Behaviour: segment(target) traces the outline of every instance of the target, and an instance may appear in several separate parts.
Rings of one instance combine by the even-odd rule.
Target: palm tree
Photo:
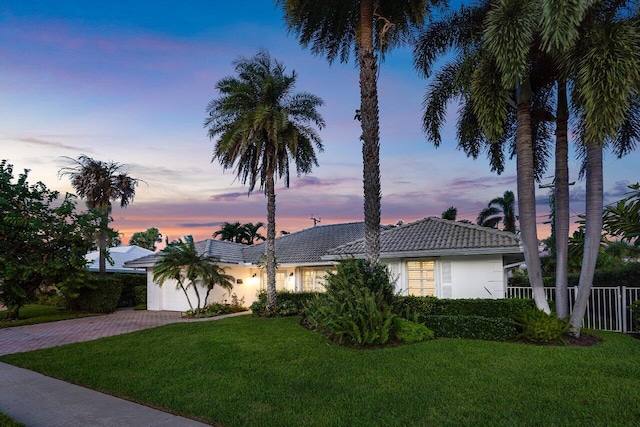
[[[216,238],[216,237],[220,236],[220,240],[241,243],[243,239],[243,237],[245,230],[243,226],[240,222],[230,223],[225,221],[221,226],[220,230],[214,232],[212,237]]]
[[[455,221],[457,216],[457,208],[451,206],[441,214],[441,218],[444,219]]]
[[[603,223],[608,233],[613,236],[620,237],[622,241],[628,242],[640,248],[640,184],[636,183],[628,187],[634,192],[629,196],[619,201],[614,206],[607,206],[604,213]]]
[[[176,288],[181,288],[186,296],[191,311],[196,314],[206,306],[207,299],[212,288],[216,283],[230,290],[233,286],[233,277],[225,274],[225,270],[215,264],[218,259],[205,253],[199,253],[195,245],[193,236],[187,235],[184,241],[180,239],[169,244],[160,254],[160,258],[153,267],[153,280],[161,286],[166,280],[176,280]],[[198,287],[199,280],[207,289],[204,300],[201,299]],[[192,303],[188,293],[188,288],[193,288],[196,299],[196,308]]]
[[[514,192],[508,190],[504,192],[503,196],[492,199],[488,204],[488,207],[482,210],[478,216],[477,220],[477,224],[485,227],[496,228],[501,221],[503,224],[503,230],[508,232],[515,233],[516,229],[515,200]]]
[[[129,245],[135,245],[152,251],[156,251],[156,243],[162,243],[162,235],[157,228],[152,227],[142,232],[137,232],[133,233],[129,241]]]
[[[313,165],[318,165],[314,147],[319,151],[323,150],[320,138],[312,125],[322,128],[325,123],[317,108],[324,103],[320,98],[308,93],[292,94],[296,79],[295,71],[287,75],[283,64],[272,59],[266,51],[261,50],[251,59],[240,58],[233,63],[238,77],[226,77],[215,85],[221,96],[208,104],[207,111],[208,115],[204,124],[211,139],[218,137],[215,146],[213,160],[218,160],[224,169],[234,168],[237,176],[243,184],[249,183],[249,194],[253,191],[258,181],[267,198],[267,233],[266,244],[268,309],[274,309],[276,300],[275,273],[276,269],[275,250],[276,225],[275,220],[275,177],[284,178],[285,185],[289,187],[289,168],[291,161],[295,164],[298,175],[310,173]]]
[[[258,232],[260,228],[264,227],[264,223],[260,222],[254,224],[250,222],[250,223],[243,224],[244,232],[244,243],[249,245],[253,245],[256,240],[263,241],[265,240],[265,237]]]
[[[75,166],[62,168],[59,172],[59,176],[69,176],[73,187],[80,198],[85,199],[88,208],[96,212],[101,218],[101,224],[99,232],[98,243],[100,252],[99,257],[99,273],[104,276],[106,270],[107,240],[109,229],[108,225],[112,208],[112,202],[119,200],[122,208],[126,207],[133,199],[135,195],[135,188],[141,180],[130,177],[127,173],[121,171],[124,165],[114,162],[105,162],[93,159],[85,155],[81,155],[76,159],[66,158],[74,162]]]
[[[459,144],[467,154],[476,158],[484,145],[490,158],[492,170],[502,173],[504,157],[502,146],[512,138],[517,162],[518,186],[518,200],[524,252],[536,304],[539,308],[549,312],[542,281],[542,273],[538,252],[535,210],[535,179],[546,166],[546,148],[544,143],[548,138],[548,130],[545,119],[548,102],[545,87],[544,73],[532,72],[534,79],[520,73],[521,69],[508,64],[508,59],[515,57],[512,50],[518,49],[528,54],[528,48],[510,41],[531,25],[527,2],[516,2],[522,10],[515,10],[509,2],[485,2],[470,8],[463,7],[449,19],[431,26],[419,39],[415,51],[417,66],[427,77],[435,60],[453,46],[460,55],[444,67],[430,87],[431,91],[425,98],[424,130],[436,146],[440,144],[439,130],[445,117],[448,100],[456,98],[462,101],[458,132]],[[527,63],[536,71],[545,69],[539,63],[541,58]]]
[[[298,35],[301,45],[306,47],[310,45],[312,53],[325,55],[331,64],[338,56],[341,62],[347,62],[353,50],[358,58],[361,103],[356,115],[361,124],[362,135],[365,239],[365,253],[373,268],[378,261],[380,250],[380,203],[381,197],[379,153],[380,149],[377,80],[378,69],[376,52],[381,55],[402,41],[403,36],[409,33],[411,29],[422,26],[431,6],[446,2],[438,0],[409,0],[405,1],[387,0],[335,0],[321,1],[277,0],[276,3],[282,5],[286,23],[289,29]]]

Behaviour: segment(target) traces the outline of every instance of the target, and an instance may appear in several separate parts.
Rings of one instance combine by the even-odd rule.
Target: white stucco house
[[[106,273],[113,273],[146,274],[146,269],[144,268],[125,267],[124,263],[146,256],[154,254],[154,252],[144,248],[134,245],[129,246],[121,246],[109,248],[109,255],[114,264],[106,262]],[[85,257],[87,261],[87,270],[94,272],[99,272],[99,251],[93,251],[86,254]]]
[[[405,295],[430,295],[442,298],[504,298],[507,286],[507,270],[523,261],[523,252],[519,238],[515,234],[469,224],[431,217],[393,227],[385,227],[381,233],[381,248],[380,261],[387,264],[396,282],[396,292]],[[317,226],[276,238],[277,288],[294,292],[307,291],[322,291],[323,277],[339,260],[352,257],[364,258],[364,222]],[[197,249],[216,257],[220,266],[237,280],[233,291],[248,306],[254,301],[260,290],[266,288],[266,274],[260,263],[265,251],[265,242],[250,246],[211,239],[196,243]],[[188,305],[182,290],[176,290],[176,283],[163,283],[161,287],[153,281],[153,266],[160,254],[153,254],[125,263],[127,267],[143,268],[147,269],[148,300],[146,309],[185,311]],[[229,300],[229,292],[215,287],[210,296],[210,302]]]

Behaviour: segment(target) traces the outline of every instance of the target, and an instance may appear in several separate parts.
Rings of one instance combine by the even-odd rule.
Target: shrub
[[[71,301],[71,308],[77,310],[95,313],[110,313],[116,310],[121,293],[122,287],[122,283],[118,280],[108,276],[101,278],[93,276],[90,281],[90,287],[82,290],[77,298]]]
[[[635,331],[640,331],[640,300],[635,301],[635,302],[628,306],[629,307],[627,308],[631,310],[634,323],[634,327]]]
[[[372,268],[368,260],[351,259],[337,264],[337,273],[328,273],[327,278],[326,293],[318,296],[307,303],[305,307],[303,323],[311,328],[327,334],[335,341],[341,344],[360,346],[386,344],[392,336],[395,316],[392,311],[389,304],[393,297],[393,285],[390,281],[387,267],[379,264]]]
[[[547,314],[544,311],[536,309],[530,309],[522,312],[516,319],[516,323],[522,330],[519,337],[532,342],[545,343],[557,342],[565,344],[564,336],[569,330],[570,324],[567,320],[559,318],[553,313]]]
[[[429,329],[423,324],[410,321],[400,317],[395,317],[394,322],[394,333],[396,338],[401,342],[407,344],[429,340],[434,338],[434,332]]]
[[[498,341],[504,341],[513,339],[517,337],[518,331],[512,318],[496,317],[491,318],[473,315],[431,315],[425,317],[425,325],[434,332],[436,337],[449,338],[459,338],[476,339]]]
[[[141,302],[136,302],[136,287],[144,286],[146,290],[146,283],[147,279],[146,275],[136,274],[129,274],[117,273],[109,276],[122,283],[122,291],[118,303],[118,307],[133,307]],[[146,302],[146,296],[143,302]]]
[[[414,320],[414,316],[417,321],[424,322],[427,316],[438,315],[461,316],[477,316],[491,318],[508,318],[513,319],[524,310],[535,307],[533,299],[439,299],[435,297],[395,296],[393,304],[394,313],[410,320]]]
[[[315,292],[303,292],[295,293],[282,291],[277,293],[277,301],[275,309],[271,311],[266,310],[267,300],[267,295],[264,291],[259,293],[257,300],[251,304],[250,308],[254,315],[261,317],[281,317],[299,315],[303,313],[305,303],[317,295]]]
[[[238,299],[237,294],[232,294],[231,299],[232,303],[225,303],[215,302],[207,305],[199,311],[195,313],[191,310],[185,311],[185,317],[203,318],[235,313],[240,312],[247,311],[247,309],[244,305],[244,298]]]
[[[146,284],[144,285],[135,286],[134,289],[135,299],[134,297],[135,305],[136,307],[142,305],[146,305],[147,301],[147,288]]]

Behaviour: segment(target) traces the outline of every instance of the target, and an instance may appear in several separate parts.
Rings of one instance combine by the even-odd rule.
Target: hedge
[[[502,317],[486,317],[471,315],[430,315],[425,317],[424,323],[428,328],[434,332],[436,337],[441,338],[458,338],[503,341],[515,339],[520,334],[513,319]]]
[[[122,282],[111,276],[105,276],[104,278],[96,277],[91,280],[91,287],[82,291],[78,297],[70,302],[72,308],[76,310],[85,311],[95,313],[110,313],[116,310],[122,290]]]
[[[396,296],[393,305],[395,313],[410,320],[416,316],[419,321],[423,321],[427,316],[436,315],[459,316],[477,316],[489,318],[508,318],[513,319],[524,310],[535,307],[533,299],[439,299],[435,297]]]
[[[619,286],[634,287],[640,287],[640,263],[632,262],[615,269],[597,269],[594,275],[593,287],[615,287]],[[522,287],[529,287],[529,282],[526,276],[509,277],[509,286]],[[579,274],[570,274],[568,277],[568,287],[578,286],[579,280]],[[550,287],[555,286],[555,276],[548,276],[543,279],[545,286]]]
[[[254,315],[262,317],[279,317],[299,315],[303,313],[305,303],[316,296],[318,292],[291,292],[281,291],[277,292],[276,309],[270,312],[266,310],[267,300],[267,293],[263,291],[259,293],[258,298],[250,307]]]

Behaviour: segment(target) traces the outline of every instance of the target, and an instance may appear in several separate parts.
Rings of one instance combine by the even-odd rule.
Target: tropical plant
[[[492,199],[488,204],[488,207],[482,210],[478,216],[477,220],[477,224],[483,226],[493,228],[497,228],[499,223],[502,222],[504,231],[515,233],[516,231],[515,198],[513,191],[505,191],[503,196]]]
[[[275,177],[284,178],[285,185],[289,187],[289,165],[295,163],[297,175],[310,173],[313,165],[318,165],[314,146],[319,151],[323,150],[320,138],[312,125],[322,128],[325,123],[317,109],[324,102],[318,97],[308,93],[292,93],[297,77],[294,71],[288,75],[283,64],[271,58],[267,51],[261,50],[252,59],[240,58],[233,63],[238,76],[224,78],[215,85],[221,97],[211,101],[207,108],[208,115],[204,124],[211,139],[218,137],[215,146],[213,160],[218,160],[224,169],[235,168],[235,172],[243,184],[249,183],[249,194],[253,191],[258,181],[267,198],[267,230],[266,247],[268,308],[274,308],[277,299],[275,277],[276,264],[275,249]]]
[[[457,216],[457,208],[456,208],[452,206],[446,210],[442,212],[441,217],[443,219],[445,219],[455,221]]]
[[[137,232],[133,233],[129,241],[129,245],[135,245],[152,251],[156,251],[156,243],[162,243],[162,235],[157,228],[151,227],[146,230],[141,232]]]
[[[245,231],[243,225],[239,222],[230,223],[225,221],[221,226],[220,230],[215,231],[211,236],[215,238],[219,236],[220,240],[241,243],[244,237],[244,233]]]
[[[340,0],[322,1],[276,0],[283,8],[286,23],[289,29],[298,35],[301,46],[311,46],[311,53],[325,55],[331,64],[337,57],[342,62],[347,62],[353,50],[358,58],[361,103],[355,117],[361,121],[362,135],[365,239],[365,255],[375,265],[380,255],[380,205],[381,193],[380,180],[378,95],[377,88],[378,62],[377,54],[382,56],[393,47],[401,43],[411,30],[422,26],[429,11],[429,6],[445,3],[437,0],[411,0],[405,1],[377,0],[344,1]]]
[[[256,240],[263,241],[266,239],[259,231],[260,228],[264,227],[264,223],[260,222],[254,224],[250,222],[250,223],[243,224],[244,232],[244,243],[250,245],[254,244]]]
[[[165,281],[172,280],[176,281],[176,287],[183,290],[192,313],[198,313],[206,306],[208,297],[210,292],[216,284],[221,286],[228,290],[233,288],[233,277],[225,274],[225,269],[215,264],[218,258],[202,252],[197,249],[192,235],[186,235],[184,241],[180,239],[171,243],[160,253],[159,258],[153,268],[153,280],[161,287]],[[197,288],[199,284],[206,288],[206,293],[203,301]],[[188,291],[191,287],[196,298],[195,308],[192,303]]]
[[[76,198],[68,193],[61,201],[58,192],[49,190],[43,183],[29,184],[27,169],[13,182],[13,167],[4,160],[0,163],[0,303],[8,308],[7,317],[17,319],[22,306],[34,299],[36,291],[54,286],[69,299],[76,298],[88,279],[87,275],[85,254],[90,250],[92,242],[87,236],[100,223],[100,219],[92,212],[81,214],[76,212]]]
[[[85,155],[81,155],[76,159],[66,158],[74,162],[75,166],[61,168],[59,176],[69,176],[71,184],[80,198],[85,199],[88,208],[96,212],[101,217],[101,223],[98,230],[99,266],[100,275],[104,275],[106,270],[106,257],[108,250],[107,238],[112,207],[112,202],[119,200],[122,208],[126,207],[133,199],[135,195],[135,188],[141,180],[130,177],[127,173],[122,171],[124,165],[114,162],[105,162],[93,159]]]
[[[633,191],[633,194],[617,202],[615,205],[606,207],[604,212],[603,225],[608,234],[619,237],[623,240],[631,243],[636,246],[640,246],[640,184],[636,183],[627,187]]]

